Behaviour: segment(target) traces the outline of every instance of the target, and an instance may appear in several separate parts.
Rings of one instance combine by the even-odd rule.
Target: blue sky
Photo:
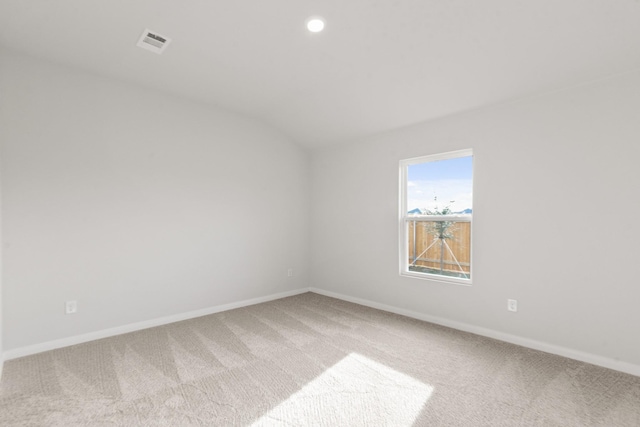
[[[408,166],[407,199],[407,207],[409,211],[415,208],[428,209],[442,208],[449,206],[453,212],[472,208],[472,157],[464,157],[417,164]]]

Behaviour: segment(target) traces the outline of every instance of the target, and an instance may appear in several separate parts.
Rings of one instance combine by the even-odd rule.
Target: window
[[[473,164],[472,149],[452,152],[404,160],[400,162],[400,275],[465,284],[471,284],[471,241],[472,209],[472,178]]]

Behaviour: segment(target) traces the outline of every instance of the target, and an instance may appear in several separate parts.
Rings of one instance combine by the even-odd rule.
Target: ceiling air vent
[[[170,39],[155,32],[145,29],[138,42],[137,46],[159,54],[163,52],[172,39]]]

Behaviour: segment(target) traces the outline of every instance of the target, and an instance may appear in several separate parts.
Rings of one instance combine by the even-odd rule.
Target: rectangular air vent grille
[[[168,38],[150,30],[146,29],[145,30],[138,41],[137,46],[151,51],[159,54],[163,52],[171,40]]]

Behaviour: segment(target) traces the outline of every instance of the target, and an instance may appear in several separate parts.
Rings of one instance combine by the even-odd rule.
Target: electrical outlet
[[[71,301],[66,301],[65,304],[65,314],[75,314],[77,311],[77,301],[73,300]]]
[[[518,308],[517,307],[517,300],[512,299],[508,299],[508,303],[507,307],[508,311],[517,312]]]
[[[287,276],[289,277],[293,277],[294,273],[293,275],[293,268],[289,268],[287,271]]]

